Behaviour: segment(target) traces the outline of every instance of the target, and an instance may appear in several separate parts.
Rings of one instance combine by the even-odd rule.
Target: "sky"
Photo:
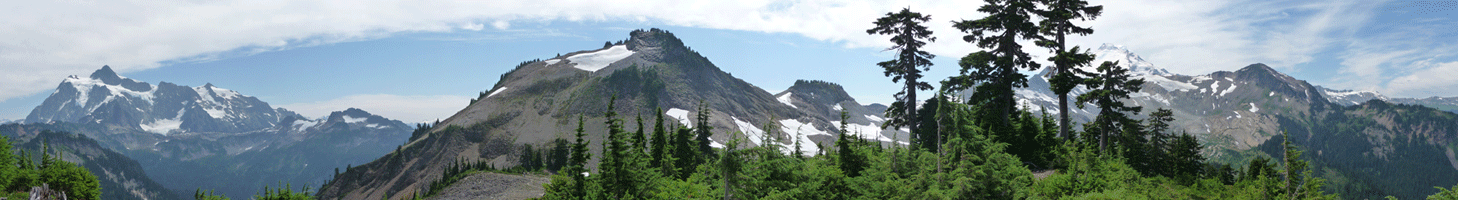
[[[661,28],[670,31],[725,71],[771,93],[786,89],[797,79],[822,80],[839,83],[861,103],[887,103],[899,88],[874,63],[890,59],[888,36],[865,34],[874,19],[903,8],[931,15],[928,25],[938,39],[925,48],[937,56],[926,77],[933,82],[958,73],[957,59],[980,49],[960,39],[964,34],[950,26],[954,20],[974,20],[986,15],[975,11],[983,2],[962,0],[890,1],[771,0],[706,1],[651,0],[603,1],[488,1],[334,0],[312,1],[247,0],[194,1],[178,0],[120,1],[21,1],[0,8],[0,56],[0,119],[22,119],[48,96],[67,75],[87,75],[107,64],[126,77],[154,84],[164,81],[193,87],[211,83],[314,118],[351,107],[407,122],[420,122],[449,117],[521,61],[598,48],[605,41],[624,40],[633,29]],[[1458,6],[1456,1],[1277,1],[1211,0],[1189,1],[1147,0],[1107,1],[1091,0],[1089,4],[1106,6],[1102,16],[1079,24],[1094,27],[1094,34],[1069,38],[1071,44],[1092,48],[1104,44],[1122,45],[1146,60],[1173,73],[1192,75],[1235,70],[1253,63],[1263,63],[1299,79],[1330,88],[1376,91],[1391,97],[1458,96]],[[1025,44],[1034,56],[1045,57],[1048,51]]]

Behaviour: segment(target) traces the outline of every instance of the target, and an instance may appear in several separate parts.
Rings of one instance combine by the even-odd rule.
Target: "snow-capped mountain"
[[[96,123],[141,129],[150,132],[161,134],[180,132],[220,132],[233,133],[259,130],[271,127],[282,118],[296,114],[281,109],[277,110],[256,98],[209,84],[197,87],[182,86],[162,81],[157,86],[119,76],[108,66],[104,66],[87,77],[71,76],[63,80],[53,94],[31,112],[25,121],[31,123],[63,122],[84,123]]]
[[[154,85],[120,76],[107,65],[86,77],[68,76],[43,103],[32,110],[23,125],[74,132],[93,138],[102,146],[134,158],[143,163],[142,167],[162,185],[181,193],[201,187],[217,189],[220,193],[239,198],[245,197],[267,184],[281,182],[317,184],[331,177],[332,168],[363,163],[388,152],[406,140],[415,127],[354,108],[311,119],[282,108],[275,108],[257,98],[210,84],[192,87],[163,82]],[[214,166],[231,166],[222,169]]]

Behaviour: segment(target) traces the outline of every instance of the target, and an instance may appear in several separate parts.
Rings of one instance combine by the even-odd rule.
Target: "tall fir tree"
[[[1098,141],[1100,154],[1107,154],[1108,138],[1124,132],[1133,121],[1126,113],[1137,115],[1142,108],[1141,106],[1128,106],[1121,100],[1128,99],[1130,94],[1138,92],[1145,80],[1141,79],[1132,79],[1128,69],[1121,67],[1115,62],[1105,62],[1097,68],[1098,74],[1089,74],[1083,85],[1093,88],[1089,92],[1079,95],[1076,103],[1080,109],[1087,103],[1092,103],[1099,108],[1100,112],[1090,126],[1085,126],[1086,132]]]
[[[1017,72],[1021,70],[1038,70],[1041,66],[1032,60],[1032,56],[1022,50],[1023,46],[1017,40],[1040,40],[1039,27],[1031,21],[1038,10],[1034,0],[985,0],[986,4],[976,10],[989,15],[981,19],[956,21],[953,27],[969,34],[963,37],[964,41],[975,44],[978,48],[989,49],[972,53],[962,58],[958,64],[962,67],[960,75],[949,79],[951,89],[962,90],[975,87],[975,91],[969,100],[992,111],[989,116],[1005,129],[1011,125],[1016,109],[1013,88],[1027,87],[1027,76]]]
[[[655,109],[656,116],[651,141],[651,156],[650,167],[666,169],[665,165],[671,163],[671,161],[665,161],[667,156],[669,156],[670,152],[668,144],[669,139],[664,126],[664,113],[661,107]],[[671,174],[664,171],[666,175]]]
[[[866,30],[867,34],[892,35],[891,41],[894,45],[885,49],[887,51],[896,51],[897,55],[895,59],[876,64],[883,68],[885,76],[892,77],[893,83],[904,80],[904,86],[901,91],[892,96],[897,100],[890,106],[885,114],[890,119],[881,126],[885,127],[908,127],[911,135],[917,135],[921,132],[917,126],[920,122],[916,104],[918,100],[916,96],[916,91],[934,89],[931,85],[918,79],[923,78],[922,71],[930,71],[931,60],[936,56],[920,49],[929,42],[933,42],[937,39],[932,36],[933,32],[921,24],[930,20],[930,16],[910,11],[908,7],[898,12],[889,12],[883,17],[877,19],[874,23],[876,27]],[[894,148],[891,155],[892,169],[894,172],[897,167],[896,157],[898,148]]]
[[[648,151],[648,142],[647,138],[646,127],[641,113],[636,116],[637,130],[633,135],[631,140],[633,147],[633,151],[634,151],[640,154]]]
[[[867,34],[878,35],[892,35],[890,41],[894,44],[884,50],[889,51],[895,51],[897,55],[894,59],[877,63],[884,71],[884,75],[892,78],[893,83],[900,82],[904,84],[900,91],[892,96],[896,99],[884,114],[889,118],[882,127],[908,127],[914,137],[929,138],[931,137],[919,136],[917,108],[917,90],[929,90],[933,88],[929,83],[920,80],[924,71],[928,71],[933,64],[930,60],[936,56],[921,49],[929,42],[933,42],[937,39],[932,36],[933,32],[921,24],[930,20],[930,16],[910,11],[908,7],[898,12],[889,12],[872,23],[876,26],[867,30]]]
[[[1036,45],[1049,49],[1056,56],[1048,58],[1054,65],[1053,77],[1049,79],[1051,90],[1058,94],[1059,102],[1059,127],[1058,136],[1067,140],[1069,136],[1070,121],[1068,115],[1068,93],[1080,83],[1080,78],[1075,71],[1080,67],[1089,65],[1095,59],[1094,55],[1086,52],[1079,52],[1080,48],[1076,46],[1069,52],[1067,48],[1066,35],[1078,35],[1082,36],[1091,34],[1095,31],[1089,27],[1083,27],[1073,24],[1073,20],[1093,20],[1101,14],[1103,6],[1089,6],[1086,0],[1040,0],[1045,9],[1036,13],[1044,19],[1039,24],[1041,34],[1045,36],[1042,40],[1036,41]]]
[[[698,153],[701,153],[700,157],[707,157],[713,155],[713,150],[710,144],[710,136],[712,136],[712,131],[713,127],[709,124],[710,116],[709,105],[702,101],[701,100],[697,115],[697,119],[694,131],[696,135],[695,140],[697,143]]]
[[[847,122],[849,118],[847,112],[843,111],[841,113],[841,133],[836,140],[838,162],[839,168],[849,177],[859,177],[864,166],[860,155],[855,152],[854,144],[855,142],[847,138],[849,134],[848,126]]]

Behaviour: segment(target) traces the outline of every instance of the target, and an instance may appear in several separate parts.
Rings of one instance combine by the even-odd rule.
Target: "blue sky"
[[[932,82],[957,73],[956,59],[977,49],[959,39],[962,34],[949,27],[951,20],[980,18],[977,1],[763,1],[598,1],[582,2],[548,1],[435,2],[391,1],[275,1],[21,2],[29,5],[0,8],[11,16],[0,18],[0,36],[17,39],[0,41],[0,119],[22,119],[68,75],[86,75],[104,65],[110,65],[122,75],[156,84],[159,80],[195,87],[209,82],[314,117],[353,106],[410,123],[448,117],[520,61],[601,47],[602,42],[626,39],[628,30],[654,27],[669,30],[727,72],[773,93],[785,89],[797,79],[825,80],[842,84],[861,103],[889,102],[898,88],[873,63],[888,59],[885,37],[864,34],[874,17],[905,7],[932,15],[931,26],[939,39],[927,48],[938,56],[928,76]],[[1093,35],[1071,38],[1072,43],[1092,48],[1104,43],[1121,44],[1158,66],[1179,74],[1202,74],[1222,70],[1234,70],[1252,63],[1265,63],[1295,77],[1332,88],[1370,90],[1397,97],[1457,96],[1458,53],[1458,2],[1439,1],[1089,1],[1107,7],[1105,15],[1087,24],[1098,30]],[[1036,56],[1047,55],[1044,49],[1028,48]]]

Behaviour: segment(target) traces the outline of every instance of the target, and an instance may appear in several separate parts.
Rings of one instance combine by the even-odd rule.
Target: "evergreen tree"
[[[1109,137],[1122,133],[1130,125],[1132,120],[1124,113],[1137,114],[1143,108],[1139,106],[1128,107],[1122,100],[1129,98],[1129,94],[1139,91],[1145,80],[1141,79],[1132,79],[1127,69],[1120,66],[1115,62],[1105,62],[1097,68],[1099,74],[1089,74],[1090,78],[1086,79],[1084,84],[1093,89],[1077,97],[1077,104],[1080,109],[1087,103],[1092,103],[1099,107],[1100,112],[1090,126],[1086,126],[1086,133],[1091,134],[1093,138],[1097,138],[1100,153],[1105,154]]]
[[[657,168],[661,168],[666,171],[662,174],[671,175],[671,173],[666,172],[671,169],[666,168],[665,165],[671,165],[672,161],[667,161],[665,158],[669,156],[670,152],[668,144],[669,139],[664,126],[664,113],[661,107],[655,110],[656,116],[651,143],[651,157],[650,167]]]
[[[951,89],[962,90],[975,86],[975,91],[969,100],[978,104],[986,104],[984,109],[990,109],[992,121],[998,121],[1002,127],[1010,127],[1012,122],[1011,118],[1016,110],[1013,88],[1027,87],[1026,75],[1017,72],[1021,70],[1038,70],[1041,66],[1032,60],[1032,56],[1022,50],[1022,45],[1018,44],[1018,40],[1040,40],[1039,27],[1031,21],[1038,8],[1033,0],[985,0],[987,4],[976,10],[989,15],[979,20],[963,20],[955,22],[954,27],[969,34],[963,37],[964,41],[974,43],[978,48],[989,49],[972,53],[962,58],[959,64],[962,68],[960,75],[949,79]]]
[[[631,140],[633,147],[633,151],[638,153],[642,153],[647,152],[648,144],[645,131],[646,127],[641,114],[638,114],[636,118],[637,125],[637,129],[633,136]]]
[[[930,60],[936,56],[920,49],[929,42],[933,42],[937,39],[930,35],[934,33],[921,24],[930,20],[930,15],[924,15],[905,8],[898,12],[889,12],[874,22],[875,27],[866,31],[867,34],[892,35],[890,41],[894,44],[885,51],[897,51],[896,59],[877,63],[884,71],[885,76],[892,77],[893,83],[900,82],[905,83],[901,91],[893,95],[896,101],[890,105],[885,114],[889,119],[881,126],[898,128],[908,127],[912,135],[918,135],[918,130],[917,98],[916,93],[920,90],[930,90],[933,86],[921,80],[923,71],[928,71],[933,64]],[[922,138],[931,138],[923,136],[914,136]]]
[[[568,195],[574,197],[584,197],[586,194],[586,173],[588,173],[586,166],[587,162],[592,155],[589,151],[588,143],[585,139],[586,135],[584,126],[585,116],[579,115],[579,125],[575,135],[576,141],[572,146],[571,158],[569,164],[568,174],[572,179],[572,187]]]
[[[1040,0],[1046,9],[1036,13],[1044,19],[1039,24],[1041,34],[1046,36],[1035,43],[1039,46],[1050,49],[1055,56],[1048,59],[1054,63],[1054,70],[1053,76],[1050,80],[1051,90],[1058,94],[1059,102],[1059,129],[1058,136],[1064,138],[1065,142],[1068,138],[1070,124],[1068,114],[1068,93],[1079,84],[1081,78],[1074,72],[1080,67],[1089,65],[1095,57],[1091,53],[1079,51],[1079,47],[1075,46],[1071,52],[1067,48],[1066,36],[1070,34],[1085,35],[1092,34],[1094,30],[1088,27],[1080,27],[1072,23],[1073,20],[1093,20],[1101,14],[1103,6],[1089,6],[1086,0]]]
[[[1320,178],[1312,177],[1312,172],[1308,169],[1309,165],[1306,161],[1300,159],[1302,152],[1298,146],[1291,142],[1287,133],[1282,131],[1283,140],[1282,144],[1283,148],[1283,157],[1284,167],[1280,172],[1284,179],[1284,186],[1282,190],[1287,199],[1334,199],[1335,195],[1324,195],[1322,189],[1326,181]]]
[[[599,165],[599,172],[601,175],[600,183],[605,191],[611,192],[613,194],[606,194],[610,197],[620,198],[630,191],[635,191],[637,185],[634,183],[633,174],[629,173],[633,162],[630,152],[638,147],[633,146],[628,132],[623,129],[621,120],[617,118],[615,107],[616,96],[614,95],[611,99],[604,115],[605,123],[608,129],[608,137],[604,143],[604,156]]]
[[[706,157],[712,154],[713,150],[710,144],[710,137],[712,134],[711,130],[714,128],[709,124],[710,116],[709,105],[701,101],[696,123],[694,131],[696,134],[695,140],[697,143],[698,153],[702,155],[698,157]]]
[[[673,175],[678,179],[683,180],[688,178],[692,174],[696,172],[696,167],[703,162],[702,154],[697,151],[699,149],[696,142],[692,139],[694,131],[685,127],[681,127],[674,132],[673,141],[674,146],[671,148],[674,152],[672,157],[675,158],[674,165],[677,169]]]
[[[839,167],[848,177],[857,177],[861,175],[861,172],[864,167],[860,156],[856,153],[851,141],[846,138],[849,133],[847,129],[848,125],[847,122],[849,118],[846,111],[841,111],[841,133],[838,137],[836,142]]]
[[[1145,119],[1145,123],[1144,127],[1149,138],[1149,159],[1144,160],[1146,168],[1139,171],[1149,174],[1156,174],[1171,177],[1175,175],[1174,165],[1169,164],[1173,160],[1171,154],[1179,145],[1170,145],[1177,139],[1170,136],[1170,123],[1174,121],[1171,110],[1163,108],[1159,108],[1154,112],[1150,113],[1149,118]],[[1198,148],[1195,152],[1198,153]]]

